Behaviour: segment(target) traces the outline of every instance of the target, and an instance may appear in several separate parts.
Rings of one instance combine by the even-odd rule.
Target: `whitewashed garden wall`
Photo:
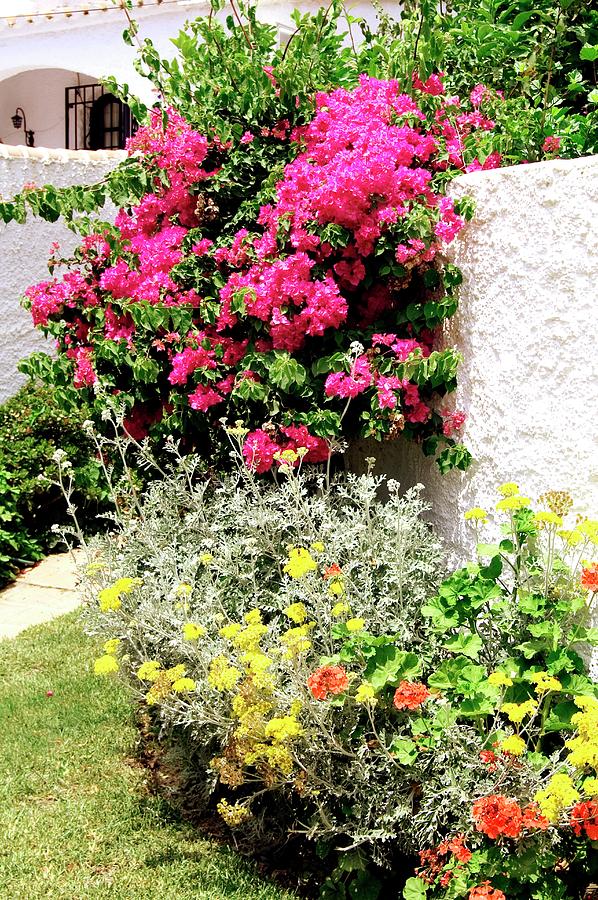
[[[47,262],[51,245],[55,240],[67,251],[77,245],[76,237],[62,222],[52,224],[30,215],[25,225],[0,223],[0,402],[11,396],[25,379],[17,371],[17,362],[35,350],[49,348],[48,342],[32,327],[30,315],[19,306],[19,298],[27,286],[48,277]],[[71,151],[54,149],[15,147],[0,144],[0,196],[9,199],[28,182],[41,186],[47,184],[63,186],[98,182],[125,154],[121,151]]]
[[[353,468],[367,455],[378,457],[377,471],[385,471],[407,485],[422,481],[434,503],[431,518],[453,551],[472,545],[472,535],[461,514],[474,505],[492,510],[497,500],[493,487],[511,479],[519,483],[524,494],[535,500],[547,489],[569,489],[577,501],[576,511],[596,518],[598,505],[598,156],[569,161],[554,161],[463,175],[453,183],[452,194],[473,196],[478,208],[474,219],[451,248],[451,259],[461,268],[464,277],[458,314],[447,324],[446,345],[457,347],[464,355],[456,404],[469,415],[463,439],[476,460],[466,474],[455,470],[444,476],[411,445],[357,445],[349,456]]]

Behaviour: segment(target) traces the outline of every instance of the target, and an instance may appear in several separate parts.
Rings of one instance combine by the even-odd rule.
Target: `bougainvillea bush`
[[[441,260],[441,250],[459,234],[470,211],[466,200],[455,204],[444,192],[449,179],[463,171],[500,166],[494,120],[487,113],[501,98],[480,84],[465,98],[446,95],[441,74],[402,83],[360,73],[361,54],[341,45],[335,9],[297,19],[297,32],[284,49],[277,46],[274,29],[260,25],[248,11],[246,24],[217,25],[212,19],[201,20],[177,40],[183,63],[160,63],[146,46],[142,56],[163,97],[129,144],[130,160],[109,178],[112,196],[122,207],[112,227],[77,221],[87,233],[73,259],[51,258],[52,279],[27,289],[26,300],[36,325],[56,340],[58,357],[36,356],[25,368],[58,385],[65,402],[94,401],[98,420],[107,395],[118,395],[127,408],[126,428],[133,437],[183,435],[187,448],[217,458],[224,442],[221,419],[249,424],[245,458],[257,472],[269,469],[276,452],[307,446],[309,462],[322,462],[342,439],[359,435],[389,440],[401,436],[414,440],[445,469],[468,466],[470,455],[457,440],[465,415],[444,399],[456,386],[458,353],[439,347],[438,332],[457,307],[458,270]],[[98,189],[72,189],[72,194],[31,194],[27,203],[37,211],[70,209],[85,198],[94,203]],[[206,71],[211,95],[200,85]]]
[[[598,837],[598,692],[587,671],[587,649],[598,637],[590,622],[598,584],[595,557],[598,523],[584,520],[568,528],[569,497],[549,492],[536,512],[515,485],[502,485],[496,511],[503,524],[500,543],[478,545],[479,559],[441,581],[440,545],[421,517],[422,504],[416,489],[401,497],[396,482],[387,481],[388,503],[377,500],[381,481],[371,475],[340,477],[330,485],[295,468],[294,452],[287,450],[276,483],[266,488],[247,470],[195,485],[192,464],[151,488],[140,512],[90,555],[87,582],[89,627],[105,644],[94,666],[99,676],[123,671],[166,744],[186,758],[194,806],[219,813],[239,844],[254,851],[281,845],[292,833],[316,842],[319,855],[340,863],[321,886],[325,897],[404,897],[581,898],[597,861],[592,844]],[[478,508],[466,516],[481,529],[489,515]],[[367,866],[378,865],[379,884]]]

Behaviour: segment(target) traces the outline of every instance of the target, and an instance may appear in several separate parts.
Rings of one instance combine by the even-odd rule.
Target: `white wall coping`
[[[6,144],[0,144],[0,159],[11,159],[28,160],[49,163],[65,164],[74,161],[91,164],[104,164],[108,162],[118,162],[127,158],[127,152],[123,150],[99,150],[95,151],[85,150],[70,150],[58,148],[30,147],[19,145],[15,146]]]

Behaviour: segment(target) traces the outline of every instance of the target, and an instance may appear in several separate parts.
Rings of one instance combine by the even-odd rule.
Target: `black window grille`
[[[102,84],[92,84],[65,88],[65,148],[76,150],[124,149],[126,141],[137,129],[137,124],[133,117],[129,108],[116,97],[105,90]]]

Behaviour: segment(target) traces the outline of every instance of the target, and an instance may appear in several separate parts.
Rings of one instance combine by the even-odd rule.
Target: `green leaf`
[[[403,891],[403,900],[424,900],[427,896],[427,887],[421,878],[416,877],[410,877],[406,882]]]
[[[276,357],[269,367],[269,375],[272,381],[287,392],[292,386],[301,386],[305,381],[307,377],[307,372],[304,367],[287,353],[277,350]]]
[[[418,748],[416,743],[412,740],[408,738],[400,738],[396,737],[392,742],[390,747],[390,751],[400,764],[407,766],[412,765],[418,757]]]
[[[421,662],[415,653],[400,650],[394,645],[386,645],[377,649],[376,653],[368,662],[364,675],[364,679],[370,682],[377,692],[389,684],[394,684],[403,679],[409,679],[419,674],[421,670]]]
[[[472,659],[477,659],[483,647],[483,643],[478,634],[460,634],[452,638],[444,644],[444,648],[454,653],[460,653]]]
[[[580,52],[580,59],[587,61],[593,62],[598,59],[598,45],[593,45],[585,44],[582,48]]]

